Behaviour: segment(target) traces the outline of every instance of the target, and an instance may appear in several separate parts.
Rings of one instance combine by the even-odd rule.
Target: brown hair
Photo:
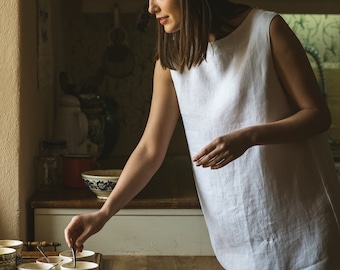
[[[245,11],[249,6],[233,3],[227,0],[180,0],[180,4],[182,13],[182,20],[179,31],[172,33],[166,33],[161,25],[158,26],[158,42],[156,50],[156,59],[160,59],[161,67],[182,71],[186,68],[190,69],[193,66],[199,65],[205,59],[209,40],[209,34],[214,34],[217,38],[225,36],[235,28],[227,22],[229,20],[235,18]]]

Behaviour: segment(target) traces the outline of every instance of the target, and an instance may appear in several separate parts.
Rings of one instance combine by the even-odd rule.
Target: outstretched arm
[[[71,221],[64,231],[66,243],[71,247],[74,241],[78,250],[82,250],[84,242],[92,235],[98,232],[112,216],[122,208],[142,190],[160,166],[163,161],[171,138],[179,117],[179,111],[177,99],[169,70],[164,70],[158,62],[155,64],[153,94],[149,118],[145,130],[141,139],[125,166],[117,184],[100,210],[90,214],[73,217]]]

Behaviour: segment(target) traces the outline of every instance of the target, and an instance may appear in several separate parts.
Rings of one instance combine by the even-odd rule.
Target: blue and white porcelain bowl
[[[13,248],[6,248],[0,247],[0,270],[15,270],[16,268],[16,250]]]
[[[83,172],[82,175],[84,182],[89,189],[96,194],[97,198],[100,199],[106,200],[114,188],[119,178],[122,171],[123,170],[115,169],[108,169],[106,170],[94,170]]]
[[[0,248],[12,248],[16,250],[16,264],[18,265],[22,263],[22,258],[21,254],[23,247],[23,242],[20,240],[0,240]],[[0,269],[1,270],[1,267]]]

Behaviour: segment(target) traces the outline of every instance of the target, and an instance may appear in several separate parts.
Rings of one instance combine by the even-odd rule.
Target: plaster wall
[[[37,72],[36,17],[36,6],[34,1],[18,0],[0,0],[0,52],[0,61],[1,65],[0,74],[0,166],[0,239],[20,239],[26,241],[29,237],[29,232],[33,226],[29,203],[29,199],[34,191],[34,178],[35,172],[34,161],[39,149],[39,140],[45,135],[46,117],[48,110],[43,107],[49,105],[47,95],[39,93],[37,89]]]
[[[0,44],[0,61],[1,65],[0,82],[0,100],[1,104],[0,109],[0,151],[1,155],[0,164],[0,187],[0,238],[9,237],[18,237],[19,210],[20,204],[18,199],[19,191],[18,181],[19,175],[18,167],[19,163],[19,138],[19,82],[18,78],[19,64],[19,20],[18,16],[19,6],[19,1],[12,1],[0,0],[0,31],[1,35]],[[7,43],[10,39],[11,44]]]

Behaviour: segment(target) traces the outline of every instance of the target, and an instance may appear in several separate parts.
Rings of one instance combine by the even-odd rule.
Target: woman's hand
[[[173,133],[176,127],[180,113],[178,105],[177,98],[169,69],[163,69],[158,60],[155,66],[153,94],[148,121],[142,137],[140,141],[128,160],[121,175],[117,184],[100,210],[90,214],[80,215],[73,218],[65,229],[64,234],[67,245],[71,247],[75,244],[78,251],[82,250],[86,240],[94,234],[101,230],[105,223],[139,193],[146,185],[162,164]]]
[[[84,246],[84,242],[92,235],[98,232],[103,227],[105,223],[105,219],[100,217],[100,211],[92,213],[83,215],[74,216],[64,231],[64,234],[67,245],[71,248],[75,245],[78,252],[82,251]]]
[[[196,166],[210,167],[212,169],[218,169],[226,165],[241,156],[247,149],[253,145],[251,142],[249,134],[248,129],[241,129],[243,130],[238,130],[217,138],[197,153],[192,159]]]

